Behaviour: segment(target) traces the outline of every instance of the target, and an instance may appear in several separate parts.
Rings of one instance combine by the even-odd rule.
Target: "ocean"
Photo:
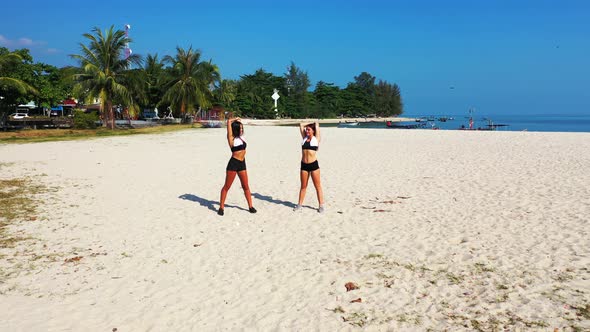
[[[548,132],[590,132],[590,115],[574,114],[540,114],[518,115],[495,115],[487,117],[474,115],[473,120],[473,128],[488,128],[489,123],[495,125],[497,131],[525,131]],[[449,115],[447,121],[440,121],[441,116],[435,116],[427,117],[435,121],[426,121],[424,129],[428,129],[437,128],[443,130],[456,130],[463,126],[469,128],[469,116],[461,115]],[[352,128],[380,128],[387,129],[384,122],[368,122],[366,123],[361,121],[359,126],[349,127]],[[402,117],[419,118],[422,116],[402,114]],[[366,119],[369,121],[379,119]]]

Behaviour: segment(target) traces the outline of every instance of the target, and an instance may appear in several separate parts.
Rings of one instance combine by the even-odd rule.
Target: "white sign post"
[[[280,97],[277,89],[274,89],[274,95],[273,93],[272,97],[274,100],[274,105],[276,116],[276,118],[279,118],[278,114],[277,101]]]

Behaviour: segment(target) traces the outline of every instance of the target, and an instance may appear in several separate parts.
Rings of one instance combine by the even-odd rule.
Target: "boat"
[[[355,121],[353,122],[345,121],[347,122],[340,122],[338,125],[338,127],[346,128],[347,127],[355,127],[360,125],[360,123]]]
[[[387,128],[396,129],[417,129],[426,128],[426,122],[406,122],[402,121],[398,122],[394,121],[388,121],[386,122],[386,126]]]
[[[482,127],[475,127],[474,124],[473,118],[471,115],[469,118],[469,126],[467,127],[464,125],[457,129],[462,130],[467,130],[488,131],[494,131],[500,128],[504,128],[510,126],[507,124],[497,124],[493,122],[490,118],[483,118],[484,121],[488,121],[486,125]],[[470,110],[470,114],[474,113],[472,112],[474,111]]]

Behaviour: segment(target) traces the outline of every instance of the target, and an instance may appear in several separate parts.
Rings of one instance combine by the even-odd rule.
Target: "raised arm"
[[[304,123],[300,123],[299,125],[300,133],[303,139],[306,136],[305,129],[306,124]]]
[[[232,131],[232,124],[234,121],[238,121],[241,119],[238,117],[234,118],[229,118],[227,121],[227,137],[228,143],[230,148],[233,147],[233,143],[234,139]]]
[[[315,133],[316,139],[318,140],[318,144],[319,143],[321,139],[320,132],[320,125],[318,121],[315,122],[315,127],[316,131]]]

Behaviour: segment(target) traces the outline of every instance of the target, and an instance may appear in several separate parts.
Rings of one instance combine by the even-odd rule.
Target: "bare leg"
[[[220,209],[223,210],[227,194],[234,180],[237,173],[238,172],[232,171],[226,171],[226,178],[225,183],[221,190],[220,199]]]
[[[238,176],[240,180],[248,205],[249,208],[252,208],[252,201],[250,188],[249,187],[247,170],[246,172],[245,170],[243,171],[238,172]]]
[[[298,205],[301,206],[303,203],[306,192],[307,187],[310,174],[309,172],[305,171],[302,170],[301,172],[300,170],[301,187],[300,189]]]
[[[320,176],[320,168],[316,170],[311,172],[311,177],[316,190],[318,202],[319,202],[320,207],[324,205],[323,194],[323,190],[321,185]]]

